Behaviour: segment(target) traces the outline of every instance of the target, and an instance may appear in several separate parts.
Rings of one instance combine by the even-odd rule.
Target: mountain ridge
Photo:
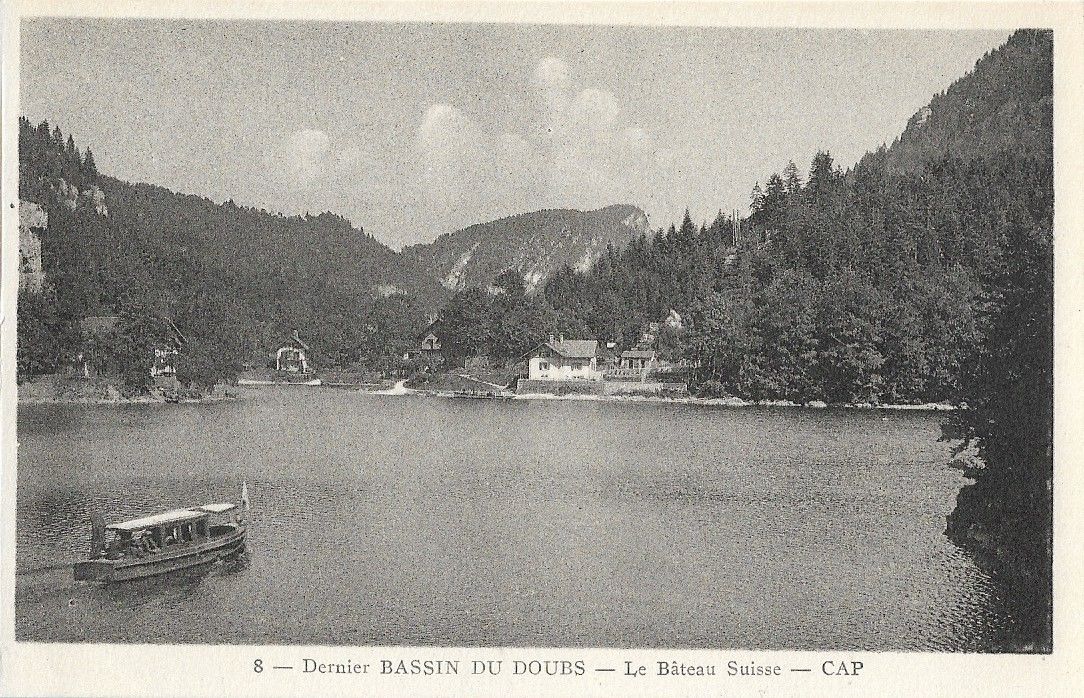
[[[566,264],[587,271],[610,245],[620,247],[649,230],[647,216],[641,208],[631,204],[614,204],[603,208],[587,211],[564,208],[545,209],[508,216],[443,234],[430,243],[410,246],[403,249],[402,254],[430,272],[446,288],[453,291],[473,286],[486,287],[501,273],[510,269],[520,273],[529,291],[538,290],[555,271]]]

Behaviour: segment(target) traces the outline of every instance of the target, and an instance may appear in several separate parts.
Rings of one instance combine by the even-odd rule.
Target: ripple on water
[[[948,463],[936,415],[901,413],[886,422],[875,412],[752,408],[730,410],[693,405],[542,401],[450,401],[302,389],[255,392],[254,398],[230,404],[129,408],[20,409],[16,630],[20,640],[549,646],[601,646],[984,651],[1002,642],[1015,625],[997,585],[943,537],[944,522],[963,478]],[[207,501],[236,500],[243,478],[252,492],[248,553],[242,561],[203,572],[108,587],[72,582],[70,564],[85,554],[93,510],[113,521]]]

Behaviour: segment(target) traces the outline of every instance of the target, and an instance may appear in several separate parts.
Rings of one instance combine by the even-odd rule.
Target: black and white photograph
[[[13,641],[41,645],[274,646],[748,651],[736,674],[767,674],[758,651],[1049,655],[1056,650],[1054,581],[1055,451],[1055,241],[1071,232],[1055,226],[1055,59],[1060,33],[1038,22],[991,27],[747,26],[658,23],[187,16],[18,16],[17,100],[4,106],[13,211],[18,231],[5,230],[6,314],[5,398],[17,402],[12,486]],[[468,673],[470,662],[414,663],[405,654],[387,673]],[[593,673],[595,664],[544,662],[529,674]],[[857,671],[816,657],[816,675]],[[258,677],[270,660],[254,659],[243,670]]]

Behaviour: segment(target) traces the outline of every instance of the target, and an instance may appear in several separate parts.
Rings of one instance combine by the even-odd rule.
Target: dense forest
[[[646,322],[662,320],[672,307],[688,320],[681,353],[700,364],[698,388],[702,393],[800,401],[897,403],[964,400],[981,358],[978,349],[988,332],[1007,271],[1019,259],[1017,230],[1050,230],[1053,202],[1051,115],[1051,40],[1048,32],[1020,31],[916,115],[898,141],[868,155],[844,173],[827,153],[818,153],[805,174],[792,163],[754,187],[749,217],[736,224],[721,215],[709,225],[696,226],[687,215],[681,226],[639,238],[620,251],[611,249],[586,275],[565,267],[545,285],[545,299],[563,321],[588,335],[629,345]]]
[[[96,315],[120,316],[122,321],[107,349],[135,383],[147,374],[151,346],[163,338],[171,321],[186,337],[178,368],[181,379],[204,385],[231,378],[245,366],[264,367],[269,352],[298,328],[310,343],[320,366],[348,366],[362,360],[381,368],[400,358],[444,295],[443,289],[395,253],[341,217],[331,214],[286,216],[172,192],[158,186],[126,183],[98,174],[89,146],[84,152],[58,128],[19,119],[20,198],[43,205],[50,219],[41,239],[46,286],[40,293],[22,292],[19,305],[19,374],[52,373],[71,363],[87,339],[79,333],[79,319]]]

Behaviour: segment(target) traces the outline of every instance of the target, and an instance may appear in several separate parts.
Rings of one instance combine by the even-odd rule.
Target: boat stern
[[[111,561],[105,560],[89,560],[75,563],[74,568],[74,577],[76,581],[112,581],[114,573],[114,566]]]

